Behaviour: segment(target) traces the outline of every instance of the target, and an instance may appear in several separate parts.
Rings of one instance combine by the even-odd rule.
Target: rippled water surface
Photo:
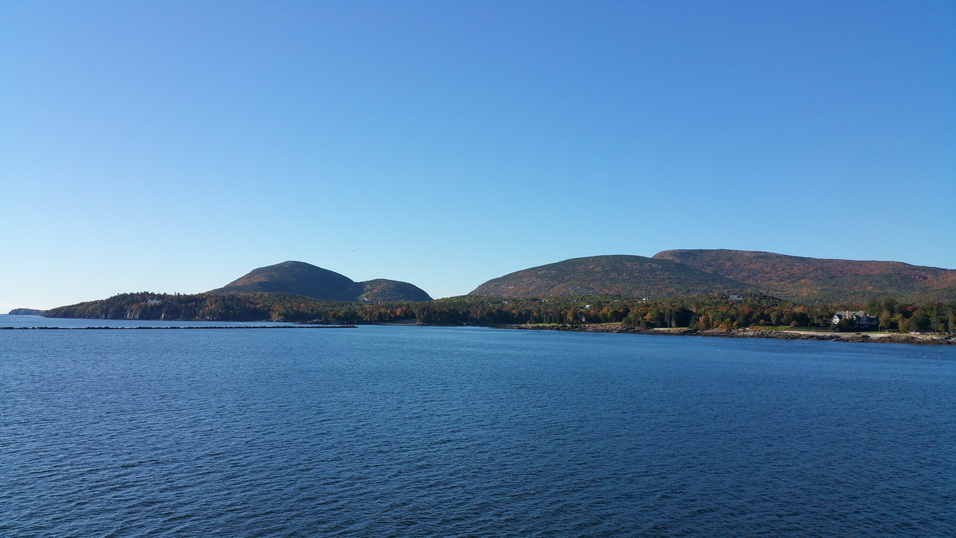
[[[472,328],[363,327],[325,330],[82,331],[0,330],[0,536],[246,535],[754,535],[955,535],[956,523],[956,350],[950,347],[774,341],[496,330]]]

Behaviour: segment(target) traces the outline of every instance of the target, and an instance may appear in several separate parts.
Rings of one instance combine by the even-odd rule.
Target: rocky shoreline
[[[956,344],[956,335],[919,333],[848,333],[781,330],[740,329],[736,330],[714,329],[699,331],[685,328],[673,329],[642,329],[623,326],[616,324],[546,325],[519,324],[497,326],[501,328],[524,330],[548,330],[656,335],[721,337],[728,338],[762,338],[792,340],[813,340],[847,342],[870,342],[881,343],[950,345]]]

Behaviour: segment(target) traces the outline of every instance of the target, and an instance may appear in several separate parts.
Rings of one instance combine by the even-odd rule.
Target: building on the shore
[[[874,329],[879,327],[879,319],[875,316],[870,316],[861,311],[839,311],[841,312],[836,312],[831,321],[834,326],[845,320],[852,320],[859,329]]]

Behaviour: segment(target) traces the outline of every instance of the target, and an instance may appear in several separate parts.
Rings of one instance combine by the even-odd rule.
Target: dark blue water
[[[0,331],[0,536],[241,535],[245,536],[382,535],[894,535],[937,536],[956,535],[956,349],[947,347],[514,331],[467,328],[364,327],[322,330],[88,331]]]

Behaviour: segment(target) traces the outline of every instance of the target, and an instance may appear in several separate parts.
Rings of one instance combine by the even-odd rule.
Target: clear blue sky
[[[292,260],[309,262],[359,280],[388,278],[413,282],[435,297],[463,295],[489,279],[524,268],[592,254],[652,254],[671,248],[730,248],[829,258],[893,260],[956,269],[956,1],[609,1],[605,2],[385,1],[375,2],[13,1],[0,2],[0,313],[14,307],[46,308],[133,291],[196,293],[218,287],[257,267]]]

